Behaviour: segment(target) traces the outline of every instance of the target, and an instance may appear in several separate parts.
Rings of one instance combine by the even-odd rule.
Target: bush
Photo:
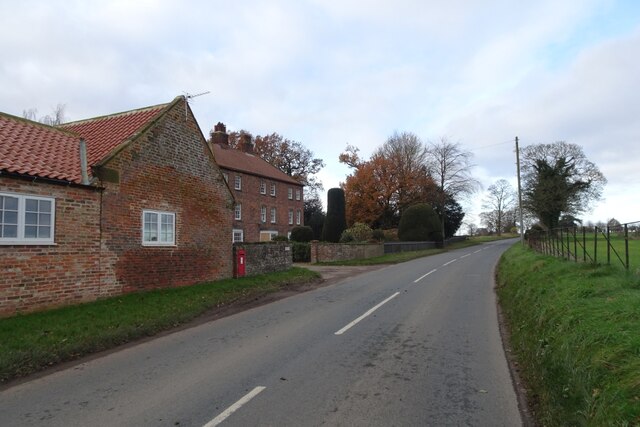
[[[311,247],[310,243],[300,242],[292,242],[292,254],[293,262],[310,262],[310,257]]]
[[[421,203],[412,206],[405,210],[400,220],[398,231],[398,236],[401,241],[442,241],[442,236],[440,220],[438,216],[435,212],[432,207],[425,203]]]
[[[321,240],[329,242],[337,243],[346,227],[345,201],[344,190],[340,188],[333,188],[328,191],[327,215],[326,215],[321,237]]]
[[[290,240],[284,235],[276,235],[278,236],[274,236],[271,241],[274,242],[287,242]]]
[[[387,239],[386,238],[384,231],[381,229],[374,229],[376,230],[372,230],[371,239],[379,242],[383,242]]]
[[[350,243],[355,242],[355,239],[352,234],[350,234],[346,229],[342,234],[340,239],[340,243]]]
[[[297,242],[310,242],[313,238],[314,235],[313,230],[310,226],[297,226],[292,228],[290,240]]]
[[[344,243],[349,242],[366,242],[370,240],[372,236],[372,229],[367,225],[363,223],[355,223],[353,226],[343,231],[342,236],[341,234],[340,242]]]

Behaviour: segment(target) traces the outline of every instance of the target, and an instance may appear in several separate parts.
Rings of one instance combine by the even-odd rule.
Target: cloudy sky
[[[0,111],[20,116],[25,109],[37,108],[40,115],[48,114],[58,103],[65,104],[68,121],[168,102],[178,95],[211,92],[190,102],[205,135],[220,120],[231,130],[247,129],[255,134],[278,133],[304,144],[327,163],[320,176],[326,189],[337,186],[350,172],[337,158],[349,143],[367,157],[395,131],[410,131],[429,141],[445,136],[474,153],[475,174],[485,187],[503,177],[515,184],[514,136],[519,136],[522,145],[562,140],[581,145],[589,159],[597,164],[608,180],[603,201],[582,218],[601,221],[614,217],[623,222],[640,219],[640,1],[575,0],[514,1],[510,0],[421,0],[367,1],[346,0],[218,1],[133,0],[113,1],[64,1],[0,0]],[[465,203],[471,221],[477,222],[482,192]]]

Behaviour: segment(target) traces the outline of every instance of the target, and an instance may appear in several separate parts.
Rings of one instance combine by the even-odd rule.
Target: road
[[[168,335],[6,389],[0,393],[0,426],[211,426],[220,424],[231,426],[394,426],[460,425],[477,426],[516,426],[522,424],[498,329],[492,270],[498,259],[513,241],[501,241],[454,251],[372,271],[331,285]]]

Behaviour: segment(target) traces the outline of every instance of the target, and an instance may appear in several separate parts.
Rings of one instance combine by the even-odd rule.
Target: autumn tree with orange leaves
[[[397,226],[402,212],[411,205],[421,202],[428,202],[436,192],[436,185],[427,172],[427,157],[426,148],[415,134],[405,132],[394,134],[366,161],[359,158],[358,149],[348,145],[345,152],[340,155],[339,160],[354,169],[352,174],[348,176],[343,186],[345,191],[347,224],[351,225],[357,222],[368,224],[375,228],[391,228]]]

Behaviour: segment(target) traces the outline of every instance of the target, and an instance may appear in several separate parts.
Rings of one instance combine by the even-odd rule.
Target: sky
[[[169,102],[178,95],[207,93],[189,101],[205,137],[219,120],[230,130],[245,129],[258,136],[275,132],[302,143],[327,164],[318,176],[327,190],[344,182],[351,170],[337,160],[348,144],[357,147],[366,159],[395,132],[413,132],[426,142],[446,137],[474,154],[474,175],[485,189],[501,177],[516,185],[514,139],[518,135],[521,146],[562,141],[579,145],[607,178],[603,199],[581,218],[601,222],[614,217],[623,223],[640,220],[640,1],[577,0],[516,1],[512,0],[425,0],[363,1],[349,0],[215,1],[135,0],[100,1],[0,0],[0,111],[21,116],[24,110],[36,108],[41,117],[64,103],[66,120],[71,121]],[[478,225],[484,190],[463,201],[468,221]]]

